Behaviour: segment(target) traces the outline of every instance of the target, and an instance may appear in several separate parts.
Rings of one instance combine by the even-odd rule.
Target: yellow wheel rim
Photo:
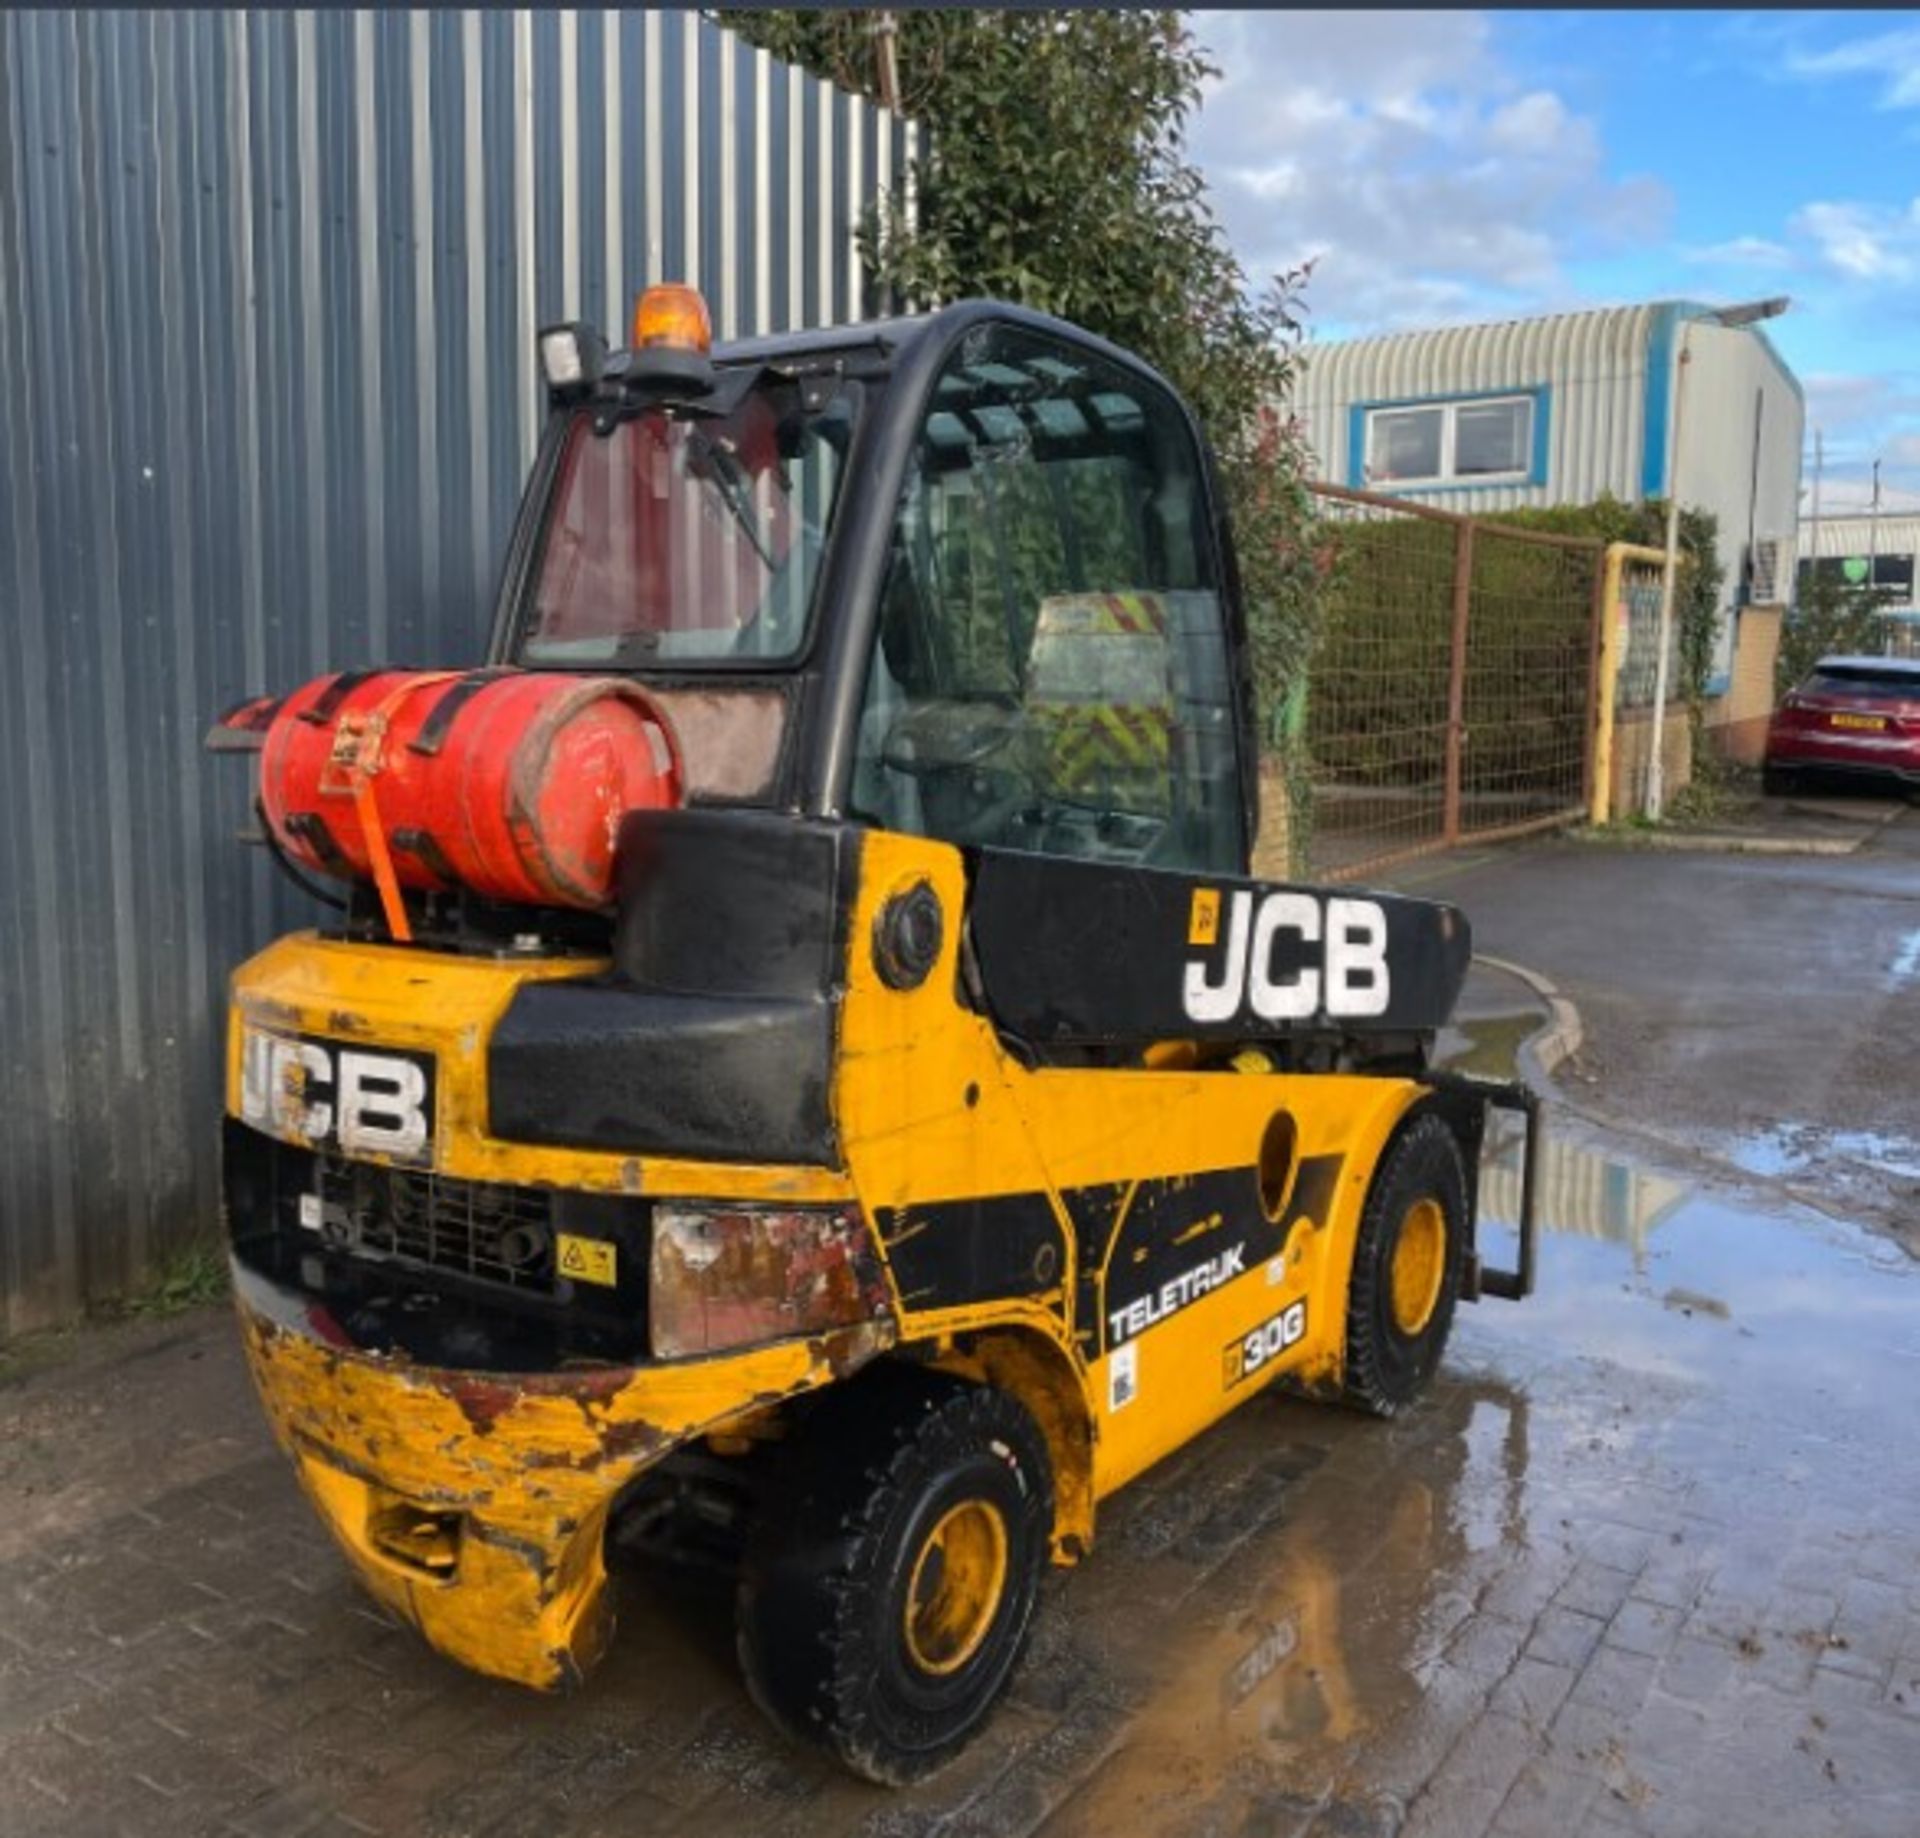
[[[1415,1201],[1405,1215],[1394,1247],[1390,1275],[1391,1304],[1395,1326],[1402,1335],[1412,1338],[1422,1332],[1432,1318],[1441,1290],[1445,1265],[1447,1228],[1444,1213],[1438,1200],[1428,1197]]]
[[[906,1597],[904,1627],[907,1649],[916,1666],[930,1674],[941,1677],[958,1671],[978,1651],[993,1623],[1004,1595],[1008,1569],[1008,1531],[1001,1511],[985,1500],[968,1500],[949,1509],[931,1529],[915,1561]]]

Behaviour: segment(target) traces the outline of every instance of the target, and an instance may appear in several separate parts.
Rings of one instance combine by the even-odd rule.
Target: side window
[[[1200,456],[1178,404],[1147,380],[1070,343],[1006,327],[983,329],[964,342],[935,389],[897,516],[856,751],[853,809],[883,827],[958,842],[1230,873],[1241,847],[1232,684]]]

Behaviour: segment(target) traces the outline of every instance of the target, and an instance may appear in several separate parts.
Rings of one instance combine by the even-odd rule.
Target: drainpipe
[[[1646,797],[1646,817],[1659,822],[1664,807],[1664,738],[1677,559],[1679,516],[1679,483],[1686,381],[1691,358],[1689,342],[1692,321],[1683,324],[1678,360],[1673,423],[1673,452],[1668,481],[1663,563],[1658,621],[1651,745]]]

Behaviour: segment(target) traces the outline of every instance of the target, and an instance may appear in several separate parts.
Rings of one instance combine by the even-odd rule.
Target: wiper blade
[[[689,431],[688,444],[691,463],[697,475],[712,482],[769,572],[777,572],[779,564],[763,534],[749,502],[744,484],[744,473],[735,454],[697,428]]]

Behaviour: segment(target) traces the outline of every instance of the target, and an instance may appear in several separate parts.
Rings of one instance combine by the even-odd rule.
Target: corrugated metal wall
[[[212,1219],[220,1014],[226,970],[278,927],[308,916],[232,838],[249,797],[247,765],[200,752],[211,716],[240,697],[354,663],[472,661],[539,410],[532,336],[542,322],[583,316],[618,334],[635,289],[662,276],[699,280],[723,335],[861,317],[866,302],[852,228],[911,153],[909,126],[761,55],[692,13],[10,13],[0,16],[0,572],[7,635],[0,698],[0,1332],[35,1326],[122,1291]]]
[[[1876,518],[1856,512],[1826,514],[1816,527],[1808,517],[1800,522],[1798,532],[1798,553],[1803,559],[1814,554],[1816,533],[1819,555],[1826,558],[1880,556],[1920,556],[1920,513],[1900,510],[1883,512]]]
[[[1546,484],[1452,488],[1404,494],[1449,509],[1487,512],[1543,504],[1588,502],[1607,492],[1629,500],[1641,495],[1649,339],[1658,308],[1640,306],[1382,336],[1310,348],[1297,404],[1323,478],[1342,485],[1363,483],[1353,475],[1348,413],[1355,404],[1547,386],[1552,388]]]

